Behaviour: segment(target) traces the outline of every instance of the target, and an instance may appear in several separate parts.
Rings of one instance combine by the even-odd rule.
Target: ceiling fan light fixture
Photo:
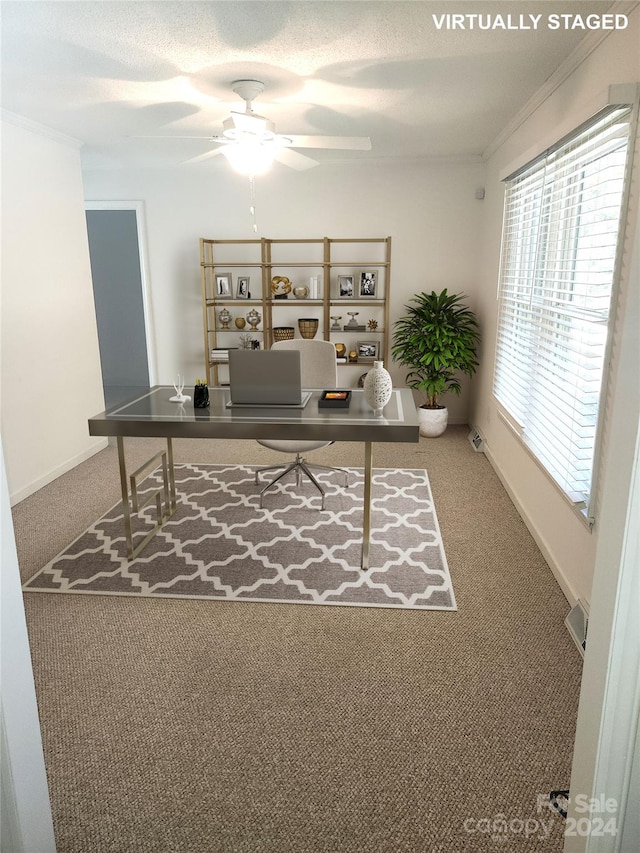
[[[276,154],[275,148],[263,145],[259,142],[253,141],[242,140],[224,146],[221,152],[227,159],[233,169],[239,174],[251,177],[264,174],[271,168]]]
[[[236,113],[232,113],[230,117],[224,120],[223,125],[223,137],[234,140],[242,138],[245,135],[256,139],[269,141],[275,139],[275,127],[272,121],[265,118],[254,114],[250,115]]]

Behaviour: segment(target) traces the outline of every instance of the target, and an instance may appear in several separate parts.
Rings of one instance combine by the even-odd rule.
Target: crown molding
[[[506,141],[578,68],[615,30],[599,30],[590,32],[576,47],[548,79],[512,119],[485,150],[482,155],[484,161],[488,161]],[[637,0],[616,0],[611,6],[608,13],[630,15],[640,4]]]
[[[11,124],[39,135],[69,146],[75,149],[80,149],[84,143],[80,140],[57,131],[47,126],[0,107],[0,120],[4,123]]]

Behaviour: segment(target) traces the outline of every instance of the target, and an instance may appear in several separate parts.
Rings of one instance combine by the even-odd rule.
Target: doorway
[[[107,407],[115,405],[150,387],[155,380],[151,342],[152,327],[150,315],[150,304],[145,272],[142,219],[142,204],[135,202],[92,202],[86,204],[86,218],[105,403]]]

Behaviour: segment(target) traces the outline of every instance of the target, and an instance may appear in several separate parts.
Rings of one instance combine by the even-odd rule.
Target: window
[[[623,201],[631,109],[617,107],[608,109],[506,180],[494,393],[509,422],[532,453],[579,510],[592,519],[591,494],[598,423]]]

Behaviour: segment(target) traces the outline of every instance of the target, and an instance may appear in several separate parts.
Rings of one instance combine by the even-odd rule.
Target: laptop
[[[230,400],[226,407],[273,407],[304,408],[312,393],[302,391],[301,380],[300,352],[296,350],[238,350],[229,350]]]

